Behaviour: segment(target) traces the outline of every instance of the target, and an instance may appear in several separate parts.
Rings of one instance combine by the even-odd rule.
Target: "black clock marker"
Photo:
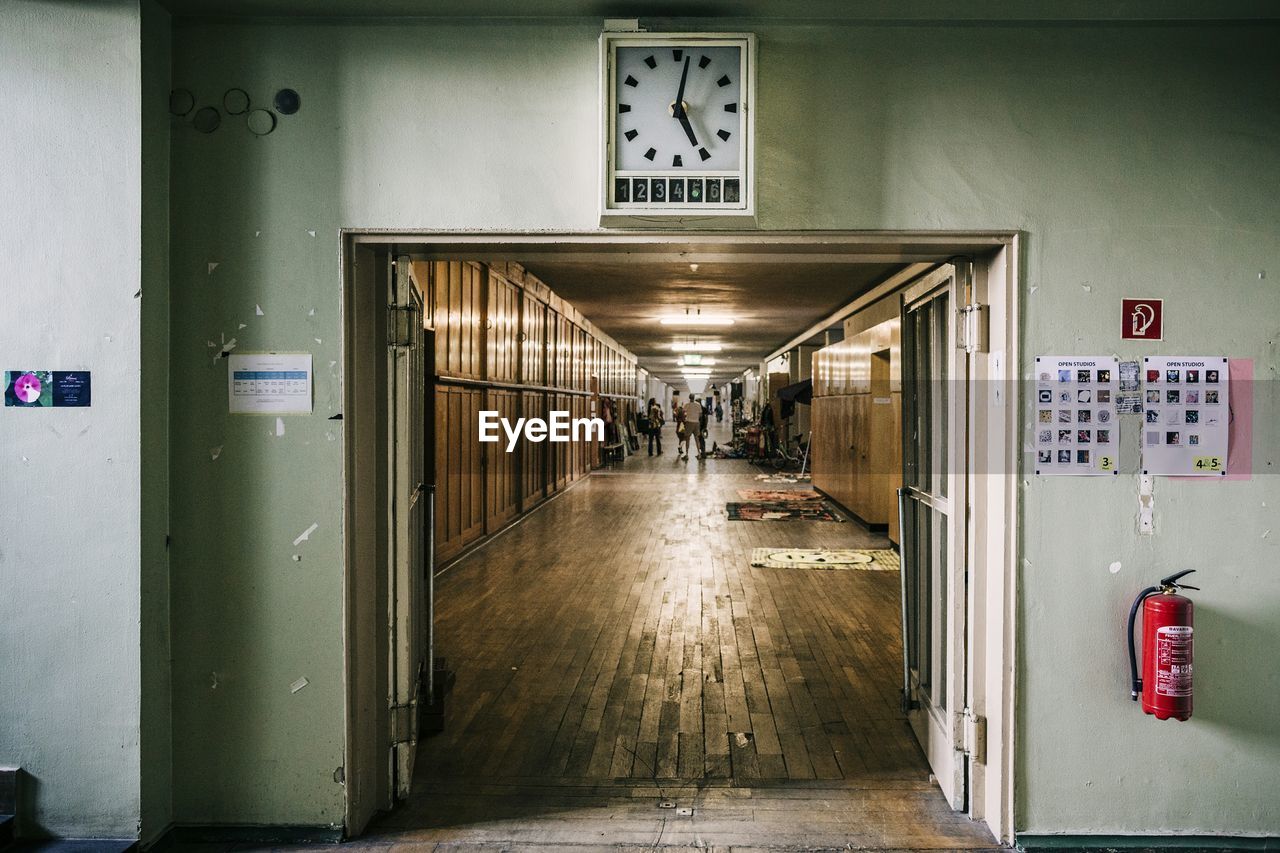
[[[716,81],[719,87],[723,87],[729,85],[731,81],[728,75],[724,75]]]
[[[699,68],[705,69],[711,62],[710,58],[703,54],[700,59],[699,64]]]
[[[655,56],[651,55],[646,57],[644,61],[647,66],[651,69],[657,68],[656,67],[657,62]]]
[[[673,156],[672,167],[683,167],[682,156],[678,154]]]
[[[738,110],[738,105],[735,101],[734,103],[729,103],[724,106],[724,111],[731,113],[736,113]]]
[[[698,149],[698,153],[703,161],[710,159],[711,155],[704,146]]]
[[[624,137],[629,141],[634,140],[639,132],[633,129],[625,132]]]
[[[632,75],[628,75],[624,81],[624,84],[631,87],[638,87],[638,82]]]
[[[644,155],[645,159],[652,161],[655,159],[656,153],[656,149],[650,147]]]
[[[629,104],[621,103],[618,106],[618,111],[621,113],[626,113],[631,111],[631,107]]]
[[[725,141],[729,140],[731,134],[727,131],[723,129],[717,131],[717,136]]]
[[[683,58],[683,51],[679,49],[675,49],[673,52],[673,61],[680,62]]]

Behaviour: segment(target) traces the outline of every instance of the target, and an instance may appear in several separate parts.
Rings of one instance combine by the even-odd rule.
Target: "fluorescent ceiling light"
[[[686,354],[677,357],[677,364],[684,366],[712,366],[716,364],[716,359],[696,354]]]
[[[720,314],[680,314],[662,316],[659,320],[662,325],[675,326],[727,326],[735,324],[734,318]]]
[[[720,343],[708,343],[674,343],[670,345],[670,349],[674,352],[679,353],[717,353],[722,351],[723,347]]]

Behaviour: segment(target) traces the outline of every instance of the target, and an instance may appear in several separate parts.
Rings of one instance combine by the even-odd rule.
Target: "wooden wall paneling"
[[[518,509],[518,478],[522,472],[518,464],[518,447],[512,452],[507,452],[507,442],[504,435],[498,442],[483,444],[486,461],[484,472],[484,484],[486,509],[484,527],[486,533],[494,533],[515,517]],[[485,393],[485,407],[514,423],[519,416],[518,412],[519,398],[516,391],[489,389]]]
[[[521,366],[521,382],[527,385],[546,385],[545,369],[546,361],[545,343],[546,339],[546,311],[543,303],[526,294],[523,298],[521,317],[521,331],[523,336]]]
[[[585,362],[585,331],[577,325],[573,325],[570,332],[572,344],[570,354],[571,379],[570,386],[575,390],[584,390]]]
[[[551,387],[559,387],[561,383],[561,372],[562,361],[560,351],[562,330],[561,325],[561,315],[549,305],[546,310],[547,324],[546,350],[547,356],[546,384]]]
[[[555,490],[563,489],[569,483],[568,445],[564,443],[552,443],[548,441],[546,445],[551,469],[549,484]],[[564,410],[568,408],[566,395],[558,394],[547,394],[548,410]]]
[[[476,263],[465,263],[463,268],[463,358],[460,367],[460,374],[472,378],[483,379],[485,374],[485,307],[487,284],[487,267]]]
[[[435,402],[436,418],[437,514],[436,527],[438,559],[448,559],[484,534],[483,475],[480,446],[477,434],[477,419],[483,392],[476,389],[438,383]]]
[[[485,327],[486,331],[486,379],[497,382],[515,383],[518,379],[519,344],[518,337],[520,291],[504,277],[491,273],[488,278],[488,289]]]
[[[455,526],[453,522],[454,502],[451,497],[453,473],[451,469],[452,446],[448,438],[449,409],[452,399],[445,388],[438,388],[434,395],[434,420],[437,426],[435,446],[434,445],[437,494],[437,504],[435,516],[435,535],[437,556],[443,556],[447,544],[456,538]]]
[[[548,474],[546,466],[547,442],[532,442],[522,438],[520,461],[522,472],[522,505],[525,512],[543,499],[548,493]],[[543,392],[521,392],[521,415],[529,419],[535,417],[545,419],[547,415],[546,396]]]
[[[433,315],[436,321],[436,367],[438,372],[448,376],[476,379],[483,378],[484,360],[483,312],[485,299],[484,286],[485,272],[480,265],[468,262],[441,262],[432,263]]]
[[[484,533],[484,490],[483,447],[478,440],[478,415],[483,403],[484,391],[477,389],[469,388],[463,390],[464,404],[463,422],[461,426],[461,442],[466,451],[463,481],[465,505],[468,510],[464,520],[462,539],[464,544],[468,544],[480,538]]]
[[[814,483],[869,524],[889,526],[893,540],[897,541],[897,488],[900,479],[901,451],[900,337],[896,320],[883,323],[814,354],[815,399],[812,414],[815,440]]]

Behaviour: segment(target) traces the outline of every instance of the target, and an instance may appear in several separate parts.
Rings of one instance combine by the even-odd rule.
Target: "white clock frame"
[[[605,32],[600,35],[600,182],[599,189],[601,221],[630,217],[655,218],[755,217],[755,132],[754,109],[756,90],[756,37],[749,33],[683,33]],[[743,132],[740,136],[739,170],[730,172],[711,170],[700,172],[681,169],[615,170],[614,144],[617,116],[615,101],[616,87],[616,48],[621,47],[740,47],[741,121]],[[739,202],[685,202],[680,204],[644,202],[614,202],[614,177],[645,178],[716,177],[741,179]]]

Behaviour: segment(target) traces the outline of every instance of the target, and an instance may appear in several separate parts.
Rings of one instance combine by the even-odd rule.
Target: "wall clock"
[[[754,36],[749,34],[659,34],[639,32],[607,32],[601,35],[602,107],[602,216],[749,216],[754,214]]]

